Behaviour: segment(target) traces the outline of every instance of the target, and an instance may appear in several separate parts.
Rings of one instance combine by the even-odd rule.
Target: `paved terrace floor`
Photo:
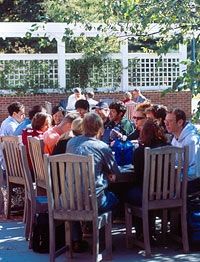
[[[146,261],[144,262],[157,261],[164,261],[162,262],[174,261],[189,262],[187,261],[195,262],[200,261],[200,252],[192,252],[188,254],[184,254],[181,249],[177,244],[170,241],[166,246],[156,244],[152,249],[153,253],[150,258],[145,258],[144,251],[140,250],[136,247],[132,249],[126,249],[125,244],[125,232],[124,225],[115,224],[113,228],[113,244],[114,248],[113,253],[113,260],[111,261],[117,262]],[[28,244],[24,237],[24,225],[21,220],[17,219],[8,221],[0,219],[0,262],[21,262],[25,261],[32,262],[45,262],[49,261],[49,254],[41,254],[35,253],[28,248]],[[75,254],[73,261],[76,262],[76,261],[85,262],[91,261],[91,256],[89,252],[87,253],[79,254]],[[64,254],[55,260],[59,262],[69,261]]]

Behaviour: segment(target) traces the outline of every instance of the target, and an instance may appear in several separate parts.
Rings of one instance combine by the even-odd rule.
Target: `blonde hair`
[[[136,106],[135,111],[140,112],[145,116],[146,116],[146,109],[150,107],[151,105],[151,103],[149,102],[142,102],[144,103],[140,103]]]
[[[83,127],[82,122],[83,124],[83,118],[79,117],[74,120],[73,121],[71,127],[72,131],[75,136],[81,135],[83,132]]]

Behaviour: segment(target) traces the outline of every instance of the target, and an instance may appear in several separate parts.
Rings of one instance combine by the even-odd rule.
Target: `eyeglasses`
[[[145,117],[133,117],[134,120],[140,120],[145,119]]]

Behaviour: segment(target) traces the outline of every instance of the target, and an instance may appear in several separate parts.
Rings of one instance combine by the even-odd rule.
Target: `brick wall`
[[[38,104],[45,105],[45,101],[51,102],[53,106],[58,104],[60,100],[65,98],[68,96],[65,94],[39,94],[35,95],[15,96],[0,96],[0,122],[8,116],[7,108],[9,104],[13,102],[18,101],[24,104],[26,109],[26,113],[28,113],[29,109],[34,105]],[[161,104],[165,105],[169,108],[173,108],[178,107],[182,109],[186,112],[187,117],[190,118],[191,116],[191,101],[192,97],[191,92],[187,91],[179,92],[169,93],[164,96],[163,97],[161,92],[151,91],[142,92],[147,98],[151,100],[152,103]],[[109,98],[122,99],[124,93],[100,93],[95,95],[95,99],[98,100],[102,98]]]

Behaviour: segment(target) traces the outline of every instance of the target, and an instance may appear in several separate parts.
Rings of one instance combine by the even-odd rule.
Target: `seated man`
[[[189,122],[186,121],[186,115],[184,111],[180,109],[173,109],[175,110],[168,111],[165,120],[166,130],[174,136],[171,143],[174,146],[182,147],[187,146],[189,146],[189,159],[188,180],[188,194],[193,193],[200,190],[200,137],[197,130],[193,124]]]
[[[130,121],[124,116],[126,112],[126,107],[123,102],[119,101],[117,102],[112,102],[109,107],[110,111],[109,116],[110,122],[109,127],[117,131],[115,135],[115,133],[111,132],[114,134],[114,137],[111,137],[111,140],[119,135],[116,134],[118,133],[122,134],[120,135],[125,135],[127,136],[133,132],[135,130],[134,125],[131,121]]]
[[[83,99],[85,99],[85,97],[82,93],[82,92],[81,88],[75,88],[73,91],[75,92],[69,96],[68,99],[66,110],[69,111],[70,111],[75,109],[75,104],[78,100]]]
[[[92,89],[88,89],[90,90],[87,90],[86,94],[86,98],[89,103],[90,107],[91,110],[98,102],[98,101],[94,99],[94,91]]]
[[[98,203],[98,208],[100,213],[106,212],[113,209],[118,204],[118,200],[115,195],[111,192],[107,190],[108,186],[108,179],[112,181],[115,179],[115,174],[120,173],[116,162],[108,145],[98,139],[101,137],[103,126],[103,122],[101,118],[95,113],[88,113],[84,115],[82,127],[83,129],[83,135],[77,136],[70,139],[67,144],[66,152],[76,154],[83,155],[87,155],[92,154],[94,157],[95,179],[97,199]],[[73,240],[81,246],[82,240],[82,233],[79,222],[73,222]]]
[[[49,129],[45,132],[43,136],[44,144],[44,152],[51,155],[54,149],[54,148],[62,135],[71,131],[71,125],[74,119],[78,118],[78,114],[74,113],[68,113],[64,118],[60,124]]]
[[[101,102],[101,101],[95,105],[92,109],[96,111],[94,112],[99,115],[101,117],[103,121],[104,129],[103,136],[102,134],[101,140],[108,144],[109,144],[110,140],[110,132],[112,128],[110,125],[109,115],[110,111],[108,104],[105,102]]]
[[[28,113],[28,117],[25,118],[16,129],[14,133],[15,136],[22,135],[22,132],[24,129],[31,128],[31,124],[32,120],[36,113],[37,113],[41,112],[46,113],[46,109],[40,105],[36,105],[34,106],[30,109]]]
[[[95,173],[96,191],[98,202],[99,212],[105,212],[112,209],[118,202],[118,201],[114,194],[107,190],[108,184],[108,179],[112,180],[115,178],[115,174],[119,174],[120,172],[111,150],[108,145],[98,139],[101,135],[103,127],[103,122],[101,118],[95,113],[87,113],[83,119],[83,135],[71,138],[67,144],[66,152],[75,154],[86,155],[92,154],[94,156],[95,168]]]
[[[133,95],[133,102],[138,103],[142,103],[146,101],[147,99],[144,95],[143,96],[140,90],[141,89],[135,88],[132,93]]]
[[[90,108],[89,102],[87,100],[82,99],[78,100],[75,104],[75,107],[76,111],[81,115],[79,116],[83,118],[84,116],[84,114],[88,113]]]
[[[25,109],[24,105],[19,102],[15,102],[11,104],[10,104],[7,109],[8,109],[9,116],[2,122],[0,130],[0,136],[13,136],[16,129],[23,120],[24,120],[25,116]]]

